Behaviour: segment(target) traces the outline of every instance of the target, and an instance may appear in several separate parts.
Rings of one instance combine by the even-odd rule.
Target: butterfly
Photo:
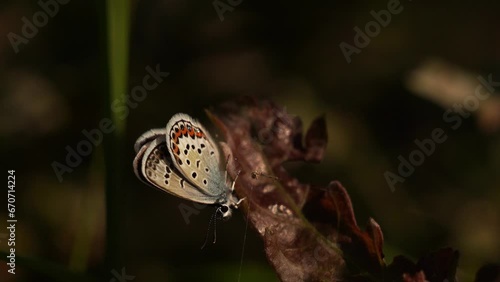
[[[133,162],[134,172],[139,179],[147,184],[181,198],[202,204],[217,205],[216,214],[220,213],[225,221],[231,217],[233,209],[237,209],[244,198],[238,199],[234,194],[234,185],[237,178],[230,184],[227,179],[227,170],[223,172],[218,148],[206,129],[197,121],[186,114],[179,113],[172,116],[165,128],[148,130],[138,138],[134,146],[136,156]]]

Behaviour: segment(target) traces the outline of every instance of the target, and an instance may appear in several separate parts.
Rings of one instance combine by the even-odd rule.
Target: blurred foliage
[[[384,251],[388,264],[397,253],[416,258],[440,247],[450,246],[460,251],[458,278],[463,281],[472,281],[477,270],[486,262],[500,262],[500,197],[498,168],[500,164],[500,140],[498,130],[484,131],[482,115],[466,118],[459,129],[448,132],[448,139],[392,193],[384,178],[384,171],[397,169],[399,155],[407,156],[415,147],[414,140],[428,138],[433,129],[447,126],[441,117],[447,108],[409,90],[406,83],[408,75],[424,60],[434,57],[458,66],[475,77],[479,75],[499,77],[498,3],[490,1],[401,1],[404,8],[348,64],[338,45],[342,42],[353,44],[356,26],[362,27],[373,18],[369,11],[386,9],[388,1],[315,2],[291,1],[244,1],[220,19],[211,1],[169,1],[153,0],[131,1],[129,65],[124,60],[119,70],[128,74],[128,85],[116,95],[127,95],[136,85],[142,85],[147,65],[172,74],[148,94],[146,99],[130,110],[122,139],[106,138],[120,144],[100,145],[60,182],[52,168],[53,161],[64,163],[68,146],[74,148],[86,138],[82,131],[96,129],[103,118],[109,117],[108,62],[103,43],[117,34],[108,35],[104,1],[69,0],[26,44],[20,44],[17,54],[9,40],[8,33],[22,34],[23,18],[31,19],[41,8],[36,0],[4,1],[0,4],[0,116],[1,156],[7,169],[15,169],[17,177],[17,237],[18,275],[8,275],[6,265],[0,264],[0,281],[77,281],[66,274],[92,281],[95,276],[107,282],[114,277],[106,262],[106,226],[116,224],[116,248],[120,262],[137,281],[235,281],[238,276],[245,222],[239,213],[230,221],[218,225],[218,243],[200,251],[211,212],[206,208],[186,225],[177,207],[183,201],[149,188],[138,181],[132,172],[133,146],[135,139],[147,129],[164,126],[173,113],[186,112],[211,127],[202,110],[226,100],[248,94],[268,97],[303,119],[306,126],[318,115],[326,113],[329,142],[323,163],[313,165],[290,164],[287,168],[302,181],[324,185],[332,180],[340,180],[349,191],[359,223],[372,216],[383,228],[385,240]],[[254,231],[249,228],[240,281],[273,281],[278,280],[264,255],[263,244]],[[118,200],[120,220],[106,223],[105,186],[110,177],[119,178]],[[102,164],[103,158],[114,145],[121,166],[113,168]],[[126,43],[118,40],[111,53],[125,55]],[[7,212],[0,208],[0,222],[6,222]],[[9,248],[2,239],[0,250],[4,253]],[[491,116],[498,112],[492,107]]]

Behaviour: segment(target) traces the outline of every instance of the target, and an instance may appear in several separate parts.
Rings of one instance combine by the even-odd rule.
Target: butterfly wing
[[[166,134],[166,129],[162,128],[158,128],[156,129],[152,129],[147,131],[140,136],[136,141],[134,147],[136,154],[140,151],[143,146],[151,141],[155,140],[158,137],[167,135]]]
[[[186,178],[194,185],[202,188],[210,194],[217,195],[223,195],[225,192],[225,181],[220,166],[220,157],[218,149],[216,145],[206,129],[194,119],[185,114],[175,114],[167,124],[167,145],[170,146],[168,150],[170,154],[175,166],[182,174]]]
[[[135,173],[140,180],[161,190],[169,193],[181,198],[200,203],[207,204],[212,204],[216,203],[218,199],[218,195],[213,195],[204,190],[194,186],[183,178],[179,172],[172,164],[171,158],[166,145],[166,136],[162,134],[153,140],[151,135],[149,139],[141,136],[137,141],[142,144],[134,160],[134,169]]]

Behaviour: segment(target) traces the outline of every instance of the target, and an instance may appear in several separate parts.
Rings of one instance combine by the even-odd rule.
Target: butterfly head
[[[232,215],[232,208],[227,204],[223,204],[218,208],[222,216],[222,218],[224,221],[230,219]]]
[[[231,192],[227,194],[227,200],[223,203],[221,203],[218,209],[218,213],[219,211],[222,216],[222,219],[225,220],[230,219],[232,215],[233,209],[238,209],[238,208],[240,204],[245,198],[239,199],[232,193]]]

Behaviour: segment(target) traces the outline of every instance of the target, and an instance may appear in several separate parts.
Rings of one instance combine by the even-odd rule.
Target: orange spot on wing
[[[173,151],[175,155],[178,155],[179,153],[179,147],[175,144],[173,144]]]

